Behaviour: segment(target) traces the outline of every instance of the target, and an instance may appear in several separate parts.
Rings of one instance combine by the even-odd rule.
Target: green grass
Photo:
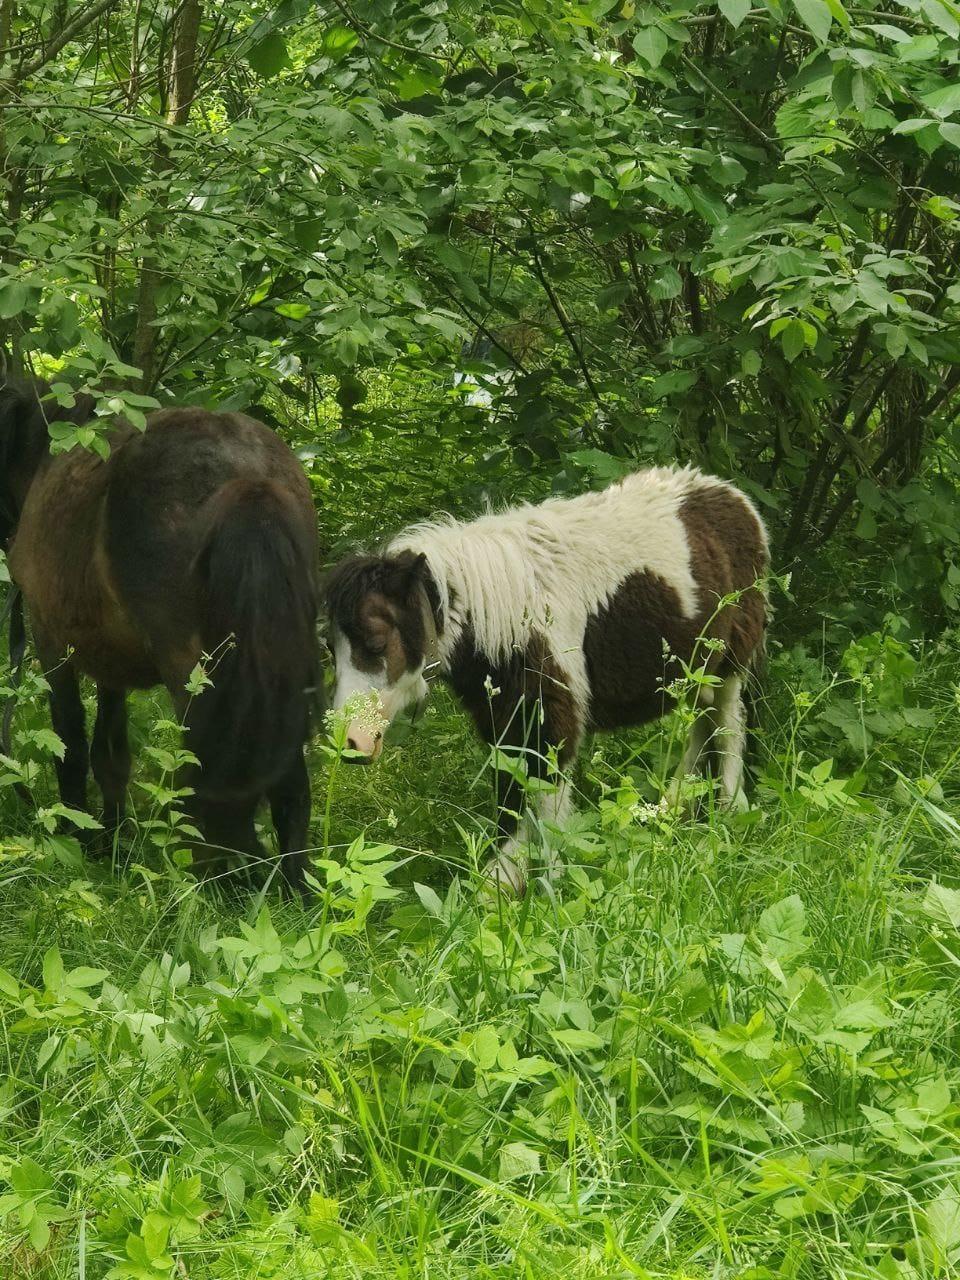
[[[445,696],[376,769],[330,768],[319,747],[315,759],[317,841],[328,796],[332,849],[318,848],[318,895],[306,908],[244,886],[203,890],[140,829],[123,865],[85,861],[67,841],[51,840],[9,801],[0,811],[0,964],[0,1276],[36,1280],[263,1280],[308,1277],[456,1278],[731,1277],[934,1277],[954,1275],[960,1255],[960,848],[955,637],[890,686],[895,649],[837,687],[810,654],[778,659],[756,810],[740,818],[694,822],[651,814],[667,731],[596,741],[579,777],[581,816],[566,840],[564,880],[512,904],[478,895],[475,867],[484,854],[490,798],[483,753]],[[157,705],[145,701],[134,714],[137,733],[149,741]],[[860,752],[850,705],[873,727]]]

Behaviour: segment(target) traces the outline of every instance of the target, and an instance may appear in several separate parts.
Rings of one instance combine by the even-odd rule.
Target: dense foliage
[[[314,905],[198,892],[168,805],[179,742],[158,701],[135,706],[137,824],[113,864],[93,864],[59,831],[41,673],[28,667],[0,783],[0,1274],[37,1280],[286,1280],[317,1275],[391,1277],[949,1277],[960,1264],[958,967],[960,946],[957,615],[960,610],[960,9],[950,0],[900,0],[875,9],[833,1],[435,0],[419,3],[288,0],[0,0],[0,361],[50,376],[64,400],[83,385],[99,394],[102,421],[185,400],[252,411],[290,438],[307,466],[330,554],[416,516],[606,482],[640,461],[692,460],[741,482],[770,517],[779,579],[754,810],[693,825],[656,806],[673,740],[668,728],[596,745],[578,781],[581,816],[565,842],[570,875],[519,905],[479,898],[473,873],[488,841],[488,761],[445,699],[376,772],[348,773],[323,738],[314,747],[318,894]],[[98,424],[52,427],[53,448],[105,448]],[[27,812],[11,789],[24,779],[41,805]]]

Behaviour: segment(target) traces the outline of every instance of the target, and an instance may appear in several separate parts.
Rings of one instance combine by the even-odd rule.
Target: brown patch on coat
[[[673,703],[664,688],[682,673],[681,661],[689,663],[693,658],[704,617],[685,617],[678,593],[660,576],[647,570],[629,574],[606,603],[587,619],[583,647],[591,694],[590,721],[596,729],[609,730],[634,726],[656,719],[672,708]]]
[[[463,629],[449,661],[447,679],[486,742],[509,751],[526,750],[525,759],[530,777],[544,777],[547,772],[547,757],[550,750],[556,748],[558,763],[565,769],[575,758],[584,726],[564,670],[542,634],[535,632],[507,658],[495,661],[479,649],[473,627],[468,623]],[[497,771],[496,781],[498,833],[502,839],[514,834],[525,799],[521,787],[509,773]]]
[[[385,669],[388,683],[393,684],[400,678],[408,664],[399,627],[397,609],[381,591],[370,591],[359,603],[357,613],[357,633],[363,638],[350,640],[351,660],[355,669],[374,675]]]
[[[590,720],[597,729],[621,729],[656,719],[674,707],[665,687],[682,675],[684,664],[720,676],[747,669],[762,644],[767,607],[762,592],[755,585],[768,567],[764,536],[755,515],[742,498],[724,487],[704,485],[687,496],[679,511],[689,545],[691,570],[699,592],[699,606],[692,617],[686,615],[677,591],[659,575],[643,570],[629,575],[602,607],[586,621],[584,651],[591,691]],[[720,599],[740,592],[738,599],[719,608]],[[702,644],[703,639],[722,642],[721,649]]]
[[[582,719],[570,690],[568,676],[541,633],[532,632],[523,648],[517,648],[508,659],[494,661],[478,648],[473,628],[468,624],[462,631],[449,662],[448,681],[470,714],[484,740],[508,748],[531,747],[541,755],[556,747],[561,765],[568,763],[576,753],[583,731]]]
[[[725,640],[727,661],[721,664],[720,671],[746,670],[762,644],[766,623],[767,606],[763,593],[756,584],[763,579],[769,565],[764,534],[757,517],[745,500],[737,493],[720,485],[704,485],[690,493],[681,506],[679,514],[685,530],[690,551],[692,573],[699,589],[705,624],[715,612],[721,597],[740,592],[737,602],[726,605],[708,630]]]

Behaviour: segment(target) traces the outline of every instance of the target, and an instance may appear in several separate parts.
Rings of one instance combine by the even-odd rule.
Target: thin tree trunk
[[[0,109],[0,191],[4,204],[6,228],[15,233],[19,216],[14,217],[14,208],[19,209],[22,190],[22,181],[19,174],[11,172],[6,142],[5,112]],[[6,49],[10,46],[15,15],[15,0],[0,0],[0,108],[13,88],[13,76],[5,76]],[[14,357],[13,361],[16,365],[16,344],[13,340],[14,326],[10,323],[0,323],[0,377],[4,374],[8,356]],[[9,239],[5,238],[0,243],[0,267],[7,261]],[[8,348],[9,336],[12,349]]]
[[[184,0],[177,12],[169,68],[165,78],[163,68],[159,68],[159,77],[167,86],[166,125],[172,128],[182,127],[187,121],[196,87],[197,53],[202,12],[202,0]],[[151,391],[157,377],[158,295],[163,277],[155,247],[142,258],[139,286],[137,323],[134,337],[132,363],[140,369],[142,390]],[[159,184],[173,170],[165,140],[161,133],[157,139],[154,156],[154,173]],[[156,211],[148,226],[149,240],[155,245],[161,235],[168,198],[165,186],[158,191]]]

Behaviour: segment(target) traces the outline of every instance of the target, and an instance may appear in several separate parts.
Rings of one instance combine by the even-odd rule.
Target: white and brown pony
[[[336,668],[335,708],[351,710],[367,696],[375,705],[352,718],[347,737],[355,759],[373,760],[380,754],[383,726],[427,693],[425,676],[433,667],[449,682],[487,742],[525,755],[530,776],[547,775],[552,753],[563,771],[573,762],[587,729],[617,730],[654,720],[675,705],[669,685],[691,668],[713,678],[698,685],[700,708],[680,765],[679,780],[709,764],[718,776],[720,804],[742,806],[745,738],[744,680],[762,650],[767,608],[761,582],[769,563],[765,526],[750,501],[732,485],[692,469],[659,468],[641,471],[601,492],[514,508],[466,522],[446,518],[405,529],[380,555],[353,557],[336,566],[327,582],[327,598]],[[509,772],[499,772],[497,798],[501,849],[486,872],[502,886],[523,893],[526,872],[517,833],[524,789]],[[564,785],[540,794],[540,817],[558,824],[567,805]]]

